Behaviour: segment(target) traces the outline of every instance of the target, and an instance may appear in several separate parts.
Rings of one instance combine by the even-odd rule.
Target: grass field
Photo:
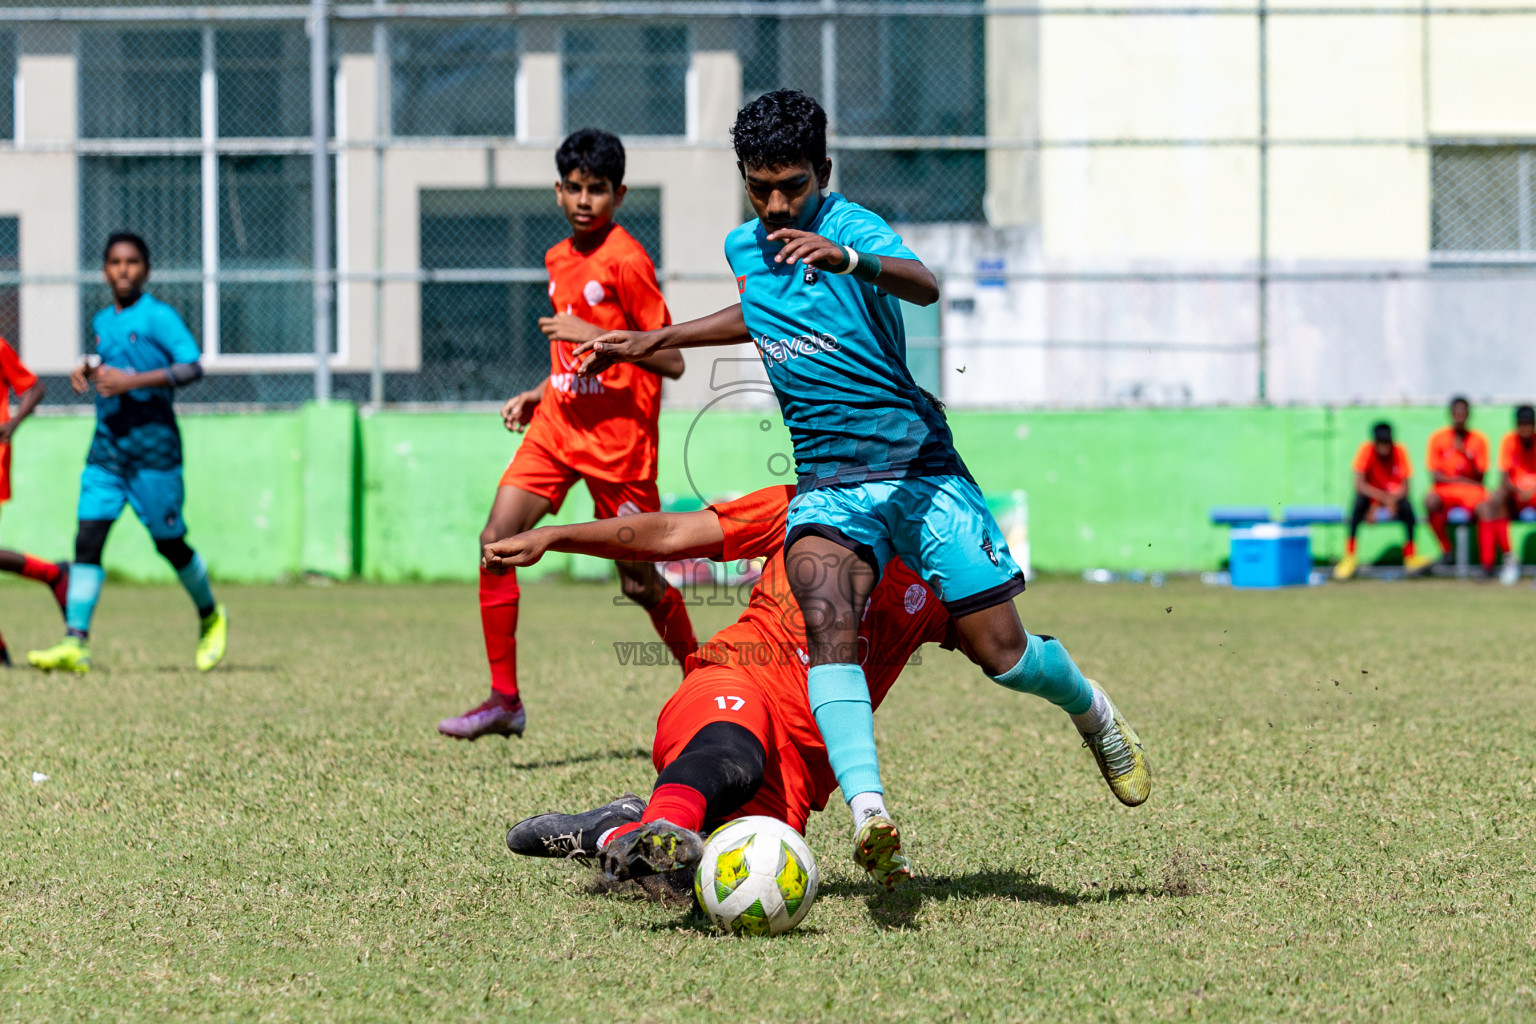
[[[1536,775],[1532,670],[1536,593],[1436,582],[1337,586],[1301,592],[1235,593],[1181,581],[1160,589],[1044,581],[1021,600],[1027,625],[1060,636],[1138,723],[1156,761],[1152,801],[1134,812],[1115,805],[1060,712],[989,684],[957,656],[929,648],[878,715],[887,784],[921,876],[906,892],[880,895],[847,863],[847,815],[838,807],[811,822],[824,892],[800,931],[772,940],[739,940],[708,933],[681,910],[593,891],[579,870],[512,858],[502,843],[508,824],[531,812],[582,808],[651,783],[648,747],[656,711],[677,681],[674,669],[619,667],[609,643],[650,637],[645,617],[598,586],[536,584],[524,590],[522,672],[531,715],[528,739],[455,744],[435,735],[434,721],[479,699],[485,686],[473,590],[464,586],[224,588],[234,632],[227,667],[206,678],[192,671],[193,615],[179,589],[109,585],[97,623],[97,674],[78,681],[17,669],[3,675],[6,712],[0,733],[0,1017],[17,1020],[216,1018],[260,1020],[798,1021],[1067,1020],[1530,1020],[1536,1013],[1536,903],[1530,807]],[[14,652],[54,639],[58,621],[39,587],[0,586],[0,621]],[[714,629],[734,610],[704,607],[695,621]]]

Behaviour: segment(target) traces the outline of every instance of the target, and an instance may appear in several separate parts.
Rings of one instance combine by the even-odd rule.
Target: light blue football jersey
[[[773,262],[782,245],[765,241],[766,229],[755,219],[731,231],[724,247],[738,285],[745,324],[764,363],[793,441],[800,489],[899,478],[966,473],[943,415],[922,394],[907,368],[904,329],[898,300],[852,276],[818,271],[814,283],[806,283],[806,267]],[[881,217],[834,192],[827,195],[808,229],[844,246],[883,257],[917,259]]]
[[[115,397],[96,396],[97,426],[87,462],[127,474],[139,468],[169,470],[182,465],[181,440],[173,409],[171,388],[139,388]],[[92,320],[96,351],[103,364],[140,373],[177,364],[198,362],[202,354],[196,340],[173,308],[146,293],[131,306],[120,311],[111,306],[99,312]]]

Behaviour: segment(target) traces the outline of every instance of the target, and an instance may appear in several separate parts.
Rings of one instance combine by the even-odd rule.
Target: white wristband
[[[857,251],[848,246],[841,246],[847,258],[847,264],[845,268],[833,272],[839,275],[844,275],[851,274],[854,269],[858,265],[859,259]]]

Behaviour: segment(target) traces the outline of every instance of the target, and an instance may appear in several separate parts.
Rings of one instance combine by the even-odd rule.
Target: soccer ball
[[[776,935],[794,928],[805,918],[816,896],[819,876],[815,861],[803,837],[785,822],[766,816],[750,816],[731,821],[714,832],[707,842],[695,876],[695,893],[699,906],[720,929],[734,934]]]

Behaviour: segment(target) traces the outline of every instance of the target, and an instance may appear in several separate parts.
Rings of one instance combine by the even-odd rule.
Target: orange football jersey
[[[582,475],[612,482],[655,480],[657,461],[657,429],[662,379],[655,372],[630,364],[616,364],[592,379],[576,376],[575,343],[552,340],[550,382],[529,426],[527,438],[549,450]],[[621,226],[615,225],[596,249],[579,252],[568,237],[546,253],[551,304],[555,313],[569,313],[606,330],[652,330],[672,323],[649,254]]]

